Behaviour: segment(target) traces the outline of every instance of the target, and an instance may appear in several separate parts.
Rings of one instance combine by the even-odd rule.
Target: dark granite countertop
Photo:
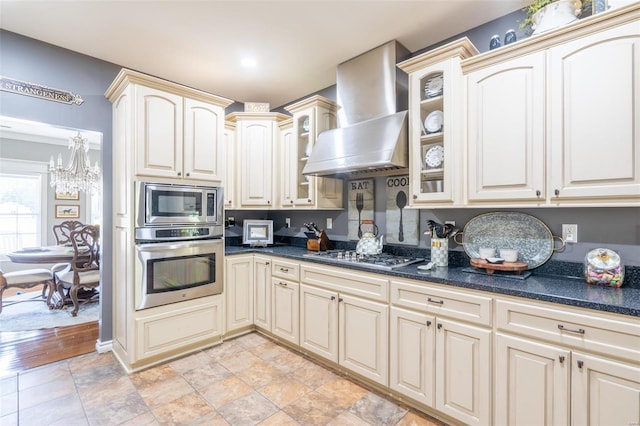
[[[305,248],[284,245],[264,248],[253,248],[238,246],[227,246],[225,250],[226,255],[233,255],[249,253],[262,253],[295,260],[334,266],[380,274],[388,276],[424,281],[477,290],[567,305],[632,316],[640,317],[640,288],[624,286],[617,288],[588,285],[583,279],[574,277],[549,276],[533,274],[524,280],[508,276],[499,276],[464,272],[470,268],[461,266],[438,267],[431,271],[421,271],[417,269],[418,264],[410,265],[392,270],[373,269],[355,264],[337,263],[318,258],[303,256],[309,253]]]

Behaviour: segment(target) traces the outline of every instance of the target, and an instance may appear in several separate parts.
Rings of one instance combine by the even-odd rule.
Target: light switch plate
[[[332,218],[327,218],[326,221],[326,229],[332,229]]]

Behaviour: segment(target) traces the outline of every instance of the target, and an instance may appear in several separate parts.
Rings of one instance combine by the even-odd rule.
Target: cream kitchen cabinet
[[[198,181],[221,181],[223,177],[222,169],[224,164],[223,145],[224,108],[232,102],[225,99],[202,93],[202,100],[183,96],[178,92],[167,91],[166,87],[156,88],[136,83],[134,91],[135,100],[133,113],[142,120],[135,125],[136,156],[136,175],[176,179],[184,179]]]
[[[437,205],[449,206],[461,203],[464,127],[464,100],[462,86],[463,79],[460,64],[463,59],[479,53],[467,38],[462,39],[411,58],[399,64],[399,68],[408,73],[409,77],[409,144],[410,206],[418,207]]]
[[[254,255],[253,264],[253,277],[252,277],[254,292],[254,324],[258,327],[271,332],[271,297],[272,293],[271,288],[271,258]]]
[[[281,146],[280,152],[282,176],[281,181],[281,208],[322,209],[342,209],[343,180],[302,175],[302,171],[320,132],[335,128],[337,124],[336,112],[338,107],[336,103],[321,96],[317,95],[285,107],[293,115],[292,122],[292,132],[283,134],[280,140]]]
[[[224,141],[223,147],[224,169],[224,177],[223,181],[224,195],[224,207],[227,211],[236,207],[237,196],[236,191],[236,178],[235,174],[236,170],[237,146],[236,139],[236,124],[231,122],[226,121],[223,135]]]
[[[243,255],[241,256],[233,256],[225,258],[225,287],[226,309],[226,335],[232,334],[253,328],[254,322],[254,255]]]
[[[559,312],[554,306],[511,300],[496,299],[496,314],[495,398],[494,399],[496,424],[514,425],[521,424],[561,424],[588,425],[632,424],[640,422],[640,321],[566,308]]]
[[[338,364],[374,382],[388,386],[388,327],[389,309],[387,303],[388,280],[369,274],[349,272],[344,269],[303,265],[301,269],[300,302],[300,345],[303,350],[307,350]],[[372,300],[368,300],[360,296],[366,293]]]
[[[572,24],[571,30],[554,32],[463,61],[462,66],[467,82],[467,200],[469,205],[562,206],[603,205],[636,206],[640,204],[640,140],[636,130],[640,125],[640,90],[636,89],[640,84],[640,9],[637,5]],[[603,80],[603,84],[593,84],[594,79]]]
[[[272,262],[271,277],[272,275],[272,283],[271,288],[272,294],[271,298],[272,302],[272,333],[279,338],[287,341],[295,345],[299,345],[299,264],[280,259],[274,258]]]
[[[398,392],[467,424],[485,425],[491,423],[491,377],[490,372],[491,348],[491,331],[492,298],[461,291],[454,291],[423,283],[391,280],[391,289],[390,362],[390,387]],[[461,322],[459,318],[472,324]]]
[[[277,175],[274,169],[274,156],[277,155],[275,149],[279,134],[278,122],[287,119],[287,115],[276,113],[258,113],[241,112],[228,115],[226,120],[236,123],[236,136],[238,147],[238,157],[235,164],[237,168],[236,175],[236,182],[239,198],[236,208],[270,208],[276,205],[275,179]]]

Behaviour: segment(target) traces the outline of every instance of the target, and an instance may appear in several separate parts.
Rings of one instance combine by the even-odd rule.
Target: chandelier
[[[97,160],[94,167],[91,167],[90,161],[88,153],[89,147],[88,140],[78,132],[77,136],[70,138],[68,149],[72,149],[71,157],[66,167],[62,166],[62,155],[58,153],[57,166],[55,163],[52,155],[49,164],[50,183],[51,187],[55,187],[56,194],[71,194],[81,191],[93,194],[99,192],[100,171]]]

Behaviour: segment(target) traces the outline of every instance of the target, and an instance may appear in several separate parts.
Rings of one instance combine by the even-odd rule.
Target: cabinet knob
[[[295,202],[292,200],[290,200],[290,203],[292,204]]]
[[[270,202],[271,201],[267,200],[267,204],[270,204]]]
[[[554,192],[555,196],[558,197],[560,193],[561,192],[557,189],[555,189]]]
[[[343,299],[341,298],[338,299],[339,302],[343,302]]]
[[[440,323],[438,324],[437,325],[437,329],[440,329],[438,330],[442,329],[442,324]]]
[[[332,300],[332,301],[336,299],[336,297],[335,296],[331,296],[330,300]]]
[[[426,326],[428,327],[433,323],[431,321],[426,321]]]
[[[536,196],[539,197],[540,197],[541,193],[541,192],[540,190],[536,190]]]
[[[180,176],[181,176],[181,172],[177,172],[177,175]]]
[[[577,364],[578,368],[582,369],[584,364],[585,363],[581,360],[577,360]]]
[[[565,356],[559,356],[559,362],[562,363],[565,361]]]
[[[308,199],[308,202],[311,203],[311,199]]]
[[[413,194],[413,198],[414,200],[418,198],[419,197],[415,194]]]
[[[270,262],[265,262],[265,265],[270,265]]]
[[[188,171],[186,174],[187,177],[191,175],[190,174]]]

